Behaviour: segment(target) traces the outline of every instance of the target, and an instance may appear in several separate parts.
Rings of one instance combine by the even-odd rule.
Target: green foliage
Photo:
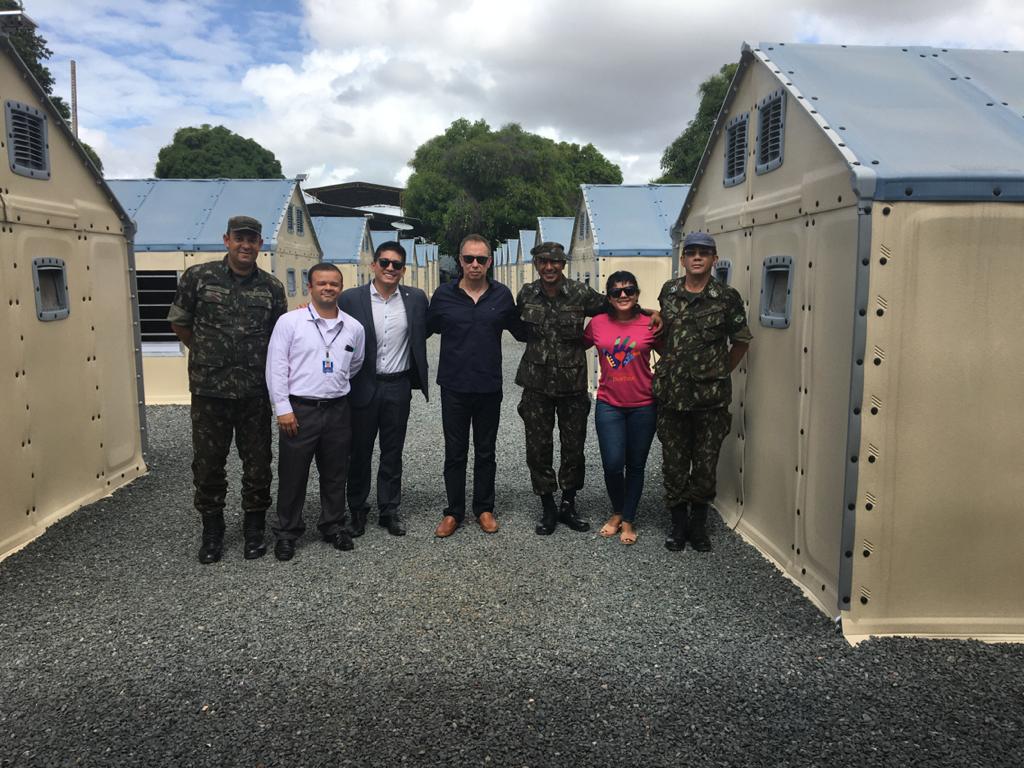
[[[279,179],[284,178],[280,163],[272,153],[253,140],[245,138],[223,127],[204,124],[199,127],[182,127],[175,132],[172,143],[160,149],[154,175],[160,178],[232,178],[238,179],[269,178]]]
[[[403,203],[407,214],[424,222],[430,238],[439,243],[442,250],[455,254],[462,237],[470,232],[477,232],[494,241],[516,237],[519,229],[535,229],[537,216],[574,215],[581,183],[622,183],[622,172],[593,146],[559,143],[525,131],[518,124],[509,124],[494,132],[483,119],[473,122],[459,118],[442,134],[427,141],[419,147],[410,163],[414,170],[408,181]]]
[[[711,76],[700,85],[699,90],[701,97],[696,117],[688,123],[687,127],[664,151],[661,161],[662,176],[655,183],[691,183],[710,137],[715,121],[727,95],[729,86],[738,67],[737,63],[722,65],[718,73]]]

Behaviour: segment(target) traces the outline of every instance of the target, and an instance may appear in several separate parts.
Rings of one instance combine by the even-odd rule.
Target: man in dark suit
[[[405,270],[406,251],[398,242],[387,241],[377,247],[371,267],[374,275],[371,283],[343,291],[338,306],[359,321],[365,329],[365,365],[352,381],[351,395],[353,444],[348,476],[347,496],[351,517],[352,536],[358,537],[364,533],[368,514],[372,455],[375,441],[379,433],[380,457],[377,478],[378,523],[393,535],[400,536],[407,532],[400,516],[402,459],[413,389],[419,389],[428,399],[428,367],[426,355],[426,316],[428,299],[421,289],[399,285]]]

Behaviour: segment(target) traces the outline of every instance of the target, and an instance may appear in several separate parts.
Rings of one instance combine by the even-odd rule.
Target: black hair
[[[341,271],[335,264],[327,262],[321,262],[308,269],[307,278],[309,285],[312,285],[313,277],[314,273],[321,271],[334,271],[341,275]]]
[[[407,258],[407,254],[405,249],[398,241],[386,241],[377,246],[374,252],[374,261],[378,260],[382,252],[391,251],[401,255],[403,262],[405,262]]]
[[[621,270],[613,273],[609,276],[606,282],[606,295],[610,294],[612,287],[617,283],[625,283],[634,285],[637,289],[637,297],[640,293],[639,285],[637,279],[633,273],[625,270]],[[609,315],[614,318],[616,313],[615,307],[608,300],[607,305],[607,311]],[[640,312],[639,300],[633,308],[633,312],[634,316]]]

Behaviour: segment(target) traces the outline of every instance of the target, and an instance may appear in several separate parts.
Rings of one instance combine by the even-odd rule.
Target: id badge
[[[325,374],[332,374],[334,370],[334,361],[332,360],[326,359],[322,361],[322,372]]]

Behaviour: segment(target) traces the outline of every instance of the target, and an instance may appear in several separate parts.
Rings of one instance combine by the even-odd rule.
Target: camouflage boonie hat
[[[530,252],[533,257],[557,261],[566,261],[566,256],[563,245],[558,242],[547,241],[533,247]]]
[[[260,235],[262,234],[262,224],[256,219],[249,216],[240,215],[229,218],[227,225],[227,234],[237,231],[252,231]]]

